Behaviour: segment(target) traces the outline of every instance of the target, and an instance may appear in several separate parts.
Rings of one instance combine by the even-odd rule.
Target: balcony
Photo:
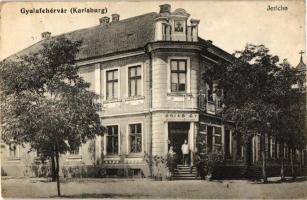
[[[222,103],[220,99],[217,99],[214,101],[207,100],[205,97],[205,95],[199,95],[198,100],[198,108],[200,111],[215,115],[221,112],[222,110]]]
[[[207,110],[206,108],[207,113],[214,114],[216,113],[216,107],[215,102],[209,101],[207,101]]]

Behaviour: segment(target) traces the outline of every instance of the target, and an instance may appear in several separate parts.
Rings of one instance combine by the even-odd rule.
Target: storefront
[[[181,156],[181,146],[184,142],[184,140],[187,140],[189,146],[190,152],[190,160],[193,161],[192,154],[195,150],[196,139],[197,131],[197,125],[199,117],[198,113],[194,112],[176,111],[166,111],[162,112],[158,112],[153,114],[153,128],[152,135],[153,133],[152,149],[153,155],[167,155],[169,149],[172,145],[175,153]]]

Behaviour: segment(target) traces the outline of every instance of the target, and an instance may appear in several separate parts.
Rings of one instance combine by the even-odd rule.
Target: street
[[[148,179],[68,179],[62,180],[61,186],[61,190],[63,197],[70,198],[154,198],[180,198],[187,199],[196,198],[241,198],[281,198],[285,199],[294,198],[299,198],[303,199],[307,198],[307,179],[299,178],[294,182],[289,180],[282,183],[279,182],[279,178],[270,178],[268,184],[264,184],[242,180],[238,180],[206,181],[202,180],[186,181],[155,181]],[[57,197],[56,183],[43,178],[24,178],[16,179],[4,177],[2,180],[2,195],[5,199],[6,197],[15,198],[40,198]]]

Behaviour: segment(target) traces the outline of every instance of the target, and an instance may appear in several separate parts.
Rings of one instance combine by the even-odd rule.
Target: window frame
[[[144,151],[144,123],[139,121],[135,122],[131,122],[127,124],[127,150],[128,154],[134,154],[132,155],[138,154],[142,154]],[[131,150],[130,135],[131,135],[130,130],[130,125],[137,125],[135,124],[140,124],[141,126],[141,143],[142,141],[141,147],[141,151],[139,152],[132,152]]]
[[[78,147],[79,148],[73,151],[68,151],[69,156],[81,156],[81,146],[83,145],[81,145]]]
[[[171,59],[171,77],[171,92],[176,93],[185,93],[187,90],[187,61],[184,59]],[[180,79],[180,75],[182,75],[183,73],[185,78],[184,85],[184,90],[180,90],[180,84],[181,86]],[[177,77],[176,83],[173,83],[173,75],[174,73]],[[172,85],[174,84],[177,84],[177,88],[176,91],[173,91]],[[180,63],[183,62],[184,62],[184,70],[181,70],[180,67]],[[175,62],[176,62],[176,69],[172,69],[172,63]]]
[[[11,142],[11,143],[7,145],[8,153],[7,151],[7,156],[8,160],[20,160],[20,145],[16,144],[15,142]],[[12,157],[11,154],[11,150],[10,145],[13,144],[16,146],[15,152],[16,156]]]
[[[120,99],[120,93],[121,95],[120,88],[120,68],[118,67],[112,67],[114,68],[105,69],[104,72],[104,101],[115,101]],[[108,72],[112,71],[116,71],[116,69],[118,73],[117,82],[118,86],[117,87],[117,98],[108,98],[108,76],[107,78]]]
[[[167,92],[170,94],[190,94],[191,92],[191,70],[190,57],[182,56],[172,56],[168,57],[167,77]],[[172,60],[184,60],[186,63],[186,78],[185,83],[186,81],[186,87],[185,91],[172,91],[172,77],[171,68]]]
[[[231,144],[232,136],[231,129],[226,129],[224,126],[224,144],[221,146],[224,146],[224,150],[225,158],[227,159],[231,159],[232,157],[231,148],[232,150],[232,142]],[[228,135],[228,138],[225,136]],[[227,147],[228,144],[228,149]]]
[[[127,74],[127,87],[126,96],[129,98],[135,98],[142,97],[144,95],[143,88],[144,75],[143,70],[143,63],[133,63],[135,64],[127,65],[126,64]],[[130,77],[130,69],[133,68],[137,68],[135,67],[140,67],[140,73],[141,71],[140,77],[140,79],[139,77],[141,83],[140,86],[140,92],[141,90],[140,94],[134,95],[136,96],[131,96]],[[138,80],[137,78],[133,80]]]
[[[78,153],[76,154],[69,151],[67,151],[66,156],[66,161],[81,161],[82,159],[82,146],[83,146],[81,143],[78,149]]]
[[[106,125],[106,128],[111,127],[115,127],[116,125],[117,129],[117,143],[118,141],[117,153],[109,153],[107,152],[108,138],[109,136],[108,131],[104,136],[104,155],[109,156],[119,156],[120,152],[120,128],[118,124],[115,124],[111,125]]]
[[[181,19],[174,19],[173,22],[173,33],[176,34],[185,34],[186,30],[185,32],[185,25],[186,27],[185,23],[186,24],[185,20]],[[182,25],[182,31],[177,31],[176,29],[176,25],[179,21]]]
[[[103,155],[107,157],[118,157],[120,155],[121,151],[121,133],[120,124],[116,123],[111,123],[109,124],[105,124],[105,127],[112,126],[117,126],[118,128],[118,154],[107,154],[107,134],[104,134],[103,137]]]

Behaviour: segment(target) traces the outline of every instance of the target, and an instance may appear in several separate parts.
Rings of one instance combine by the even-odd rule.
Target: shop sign
[[[199,119],[199,115],[196,113],[192,113],[176,112],[167,112],[169,113],[165,113],[166,122],[167,121],[190,121],[197,122]]]

